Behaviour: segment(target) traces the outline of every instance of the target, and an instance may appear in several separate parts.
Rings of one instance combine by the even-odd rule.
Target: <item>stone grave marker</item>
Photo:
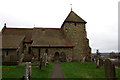
[[[100,61],[101,60],[97,59],[96,66],[96,68],[100,68]]]
[[[104,65],[105,71],[105,75],[107,79],[108,80],[116,80],[116,77],[115,74],[116,76],[115,71],[115,67],[113,63],[108,59],[106,59]]]
[[[23,76],[24,80],[30,80],[31,76],[31,62],[26,62],[25,69],[24,78]]]
[[[82,63],[81,61],[82,65],[85,61],[85,57],[86,59],[85,55],[82,59]]]
[[[40,59],[40,64],[39,67],[41,71],[42,68],[42,56]]]

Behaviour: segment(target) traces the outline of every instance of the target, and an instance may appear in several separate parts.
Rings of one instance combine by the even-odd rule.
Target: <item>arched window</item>
[[[55,57],[59,57],[59,52],[56,52],[55,55]]]

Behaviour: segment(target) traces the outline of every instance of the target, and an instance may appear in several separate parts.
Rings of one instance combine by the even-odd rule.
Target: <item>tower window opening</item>
[[[67,32],[67,29],[64,30]]]
[[[8,50],[6,53],[6,56],[8,56]]]
[[[75,27],[77,23],[74,23]]]

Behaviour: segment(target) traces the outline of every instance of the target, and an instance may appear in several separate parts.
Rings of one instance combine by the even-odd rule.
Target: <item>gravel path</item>
[[[59,63],[55,63],[52,73],[51,79],[52,78],[64,78],[63,72],[61,66],[61,64]]]

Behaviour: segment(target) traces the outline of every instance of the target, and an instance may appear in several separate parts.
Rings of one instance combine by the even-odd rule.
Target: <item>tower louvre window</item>
[[[77,23],[74,23],[75,27]]]
[[[64,30],[67,32],[67,29]]]

